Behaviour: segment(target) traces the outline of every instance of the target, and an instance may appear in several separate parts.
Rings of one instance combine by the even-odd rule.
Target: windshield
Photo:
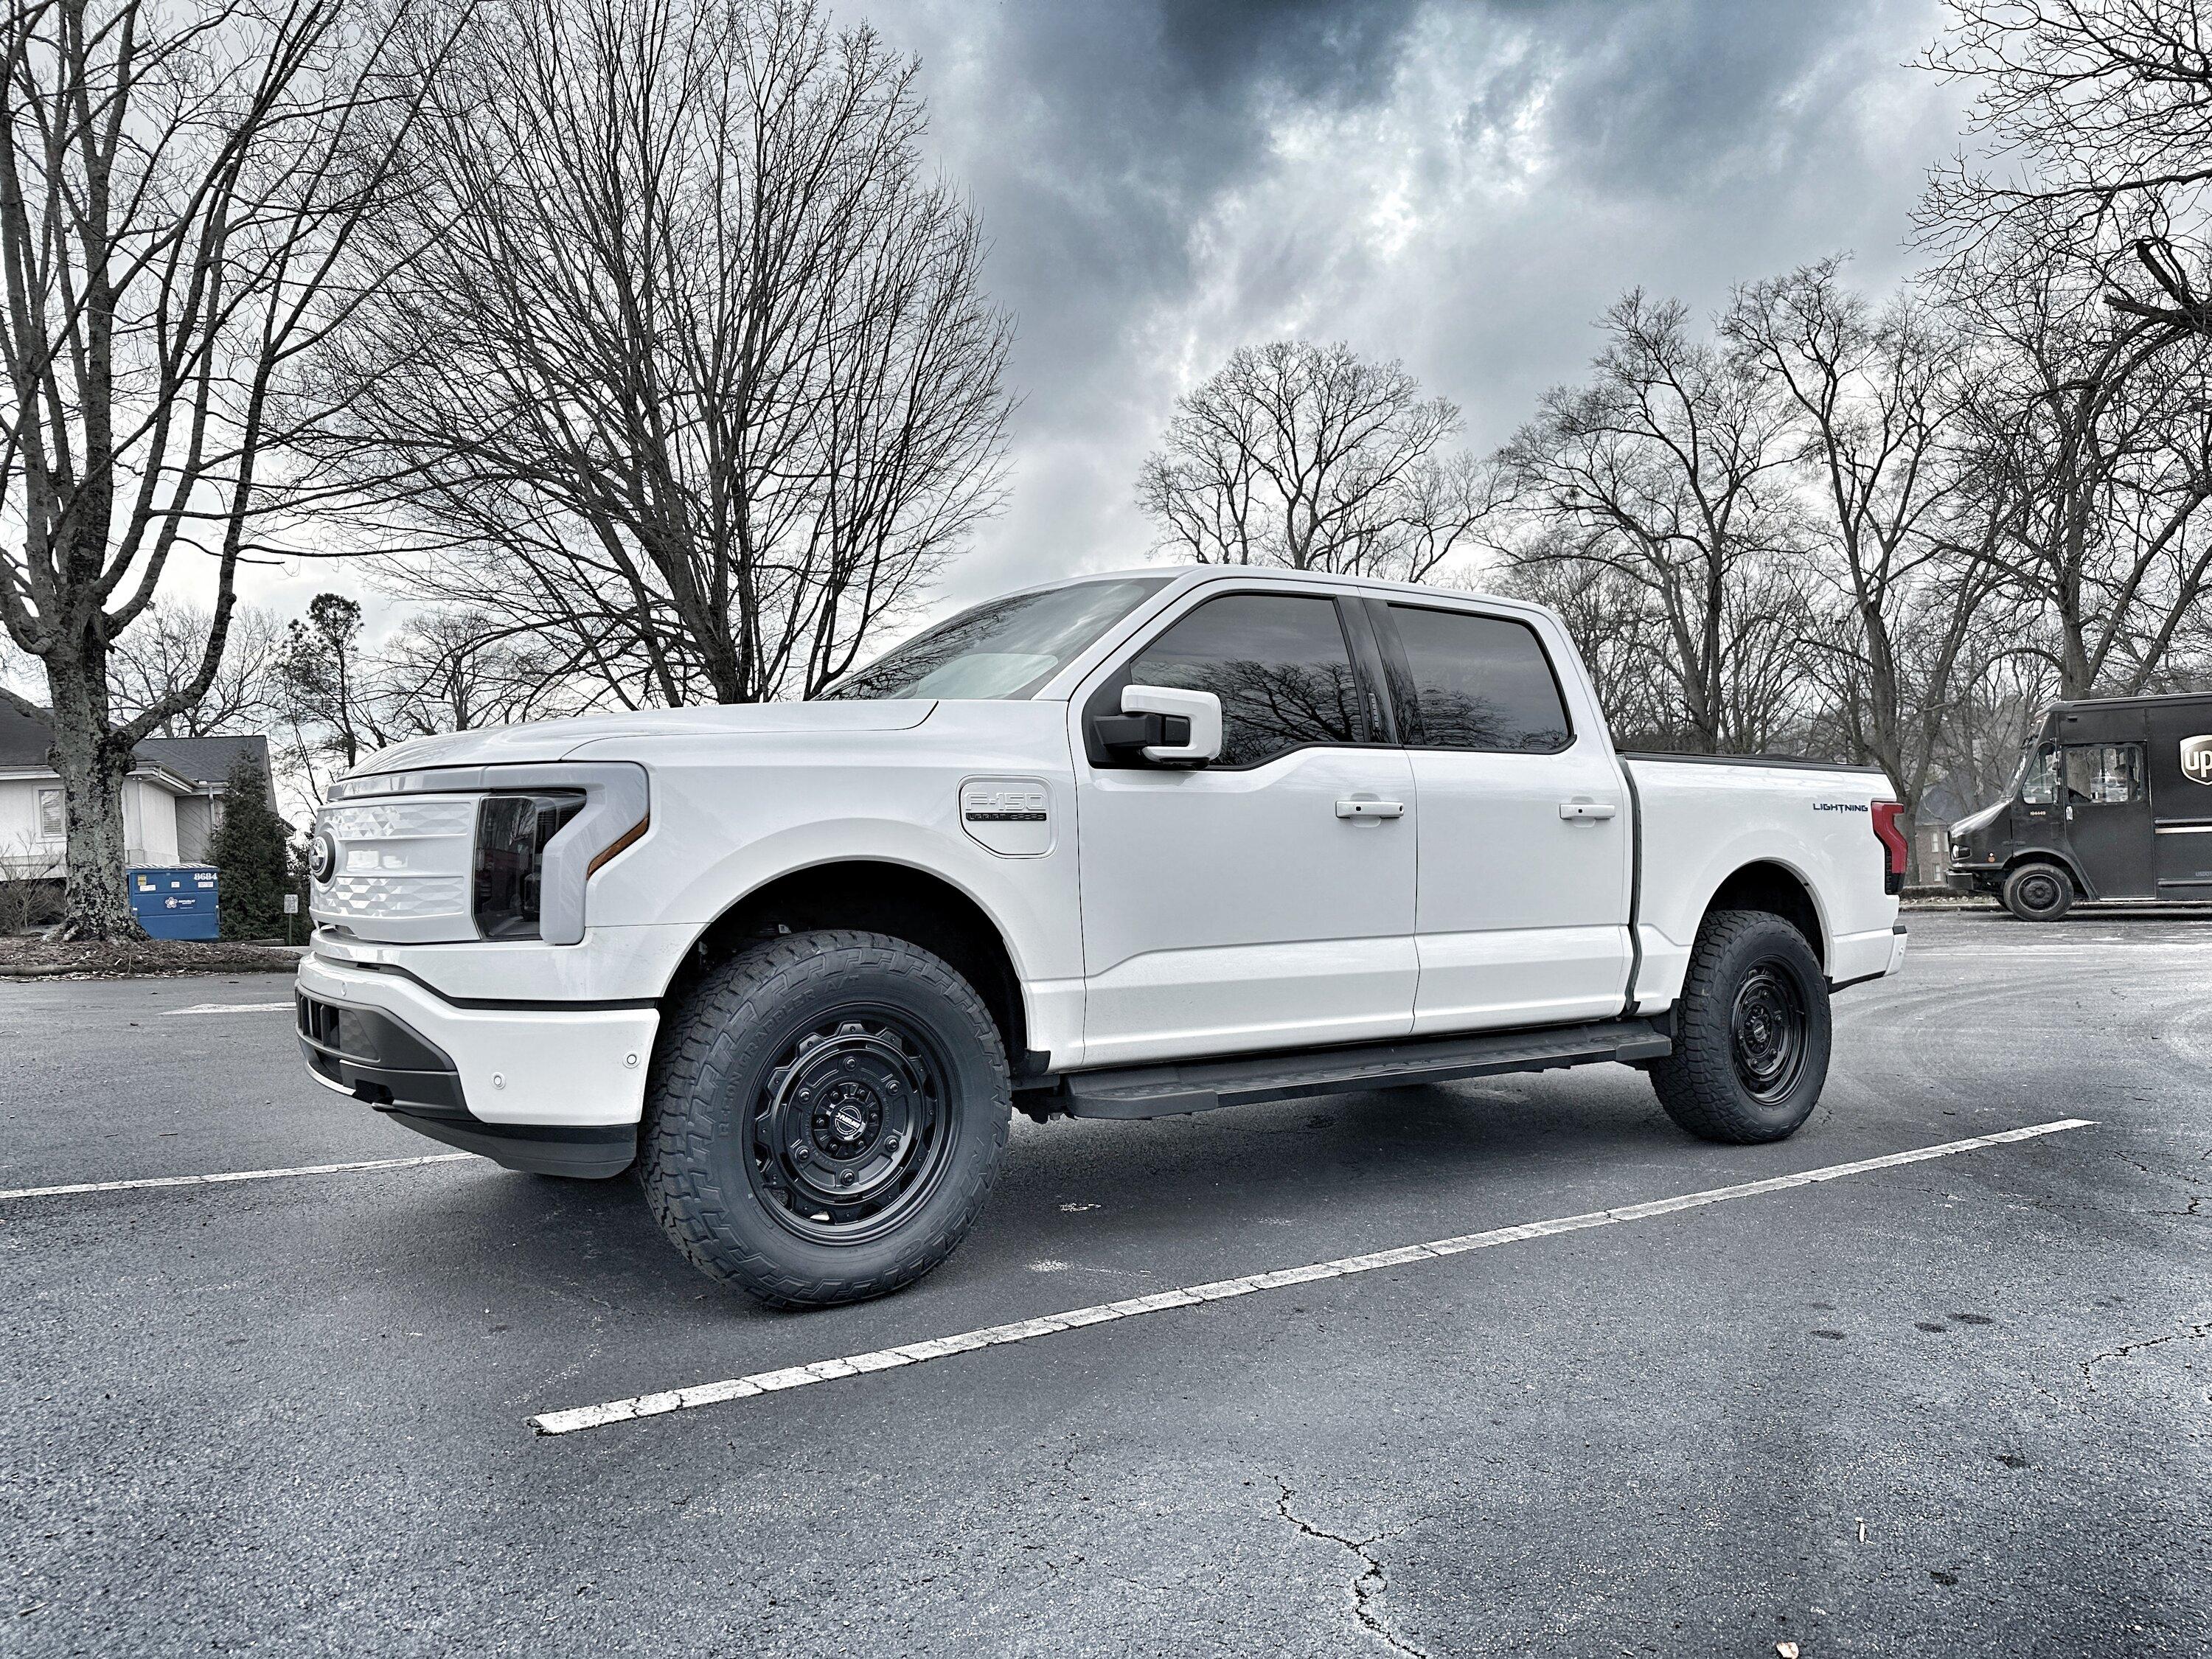
[[[831,700],[946,699],[980,700],[1024,698],[1170,578],[1164,574],[1086,582],[996,599],[975,606],[901,645],[825,694]]]

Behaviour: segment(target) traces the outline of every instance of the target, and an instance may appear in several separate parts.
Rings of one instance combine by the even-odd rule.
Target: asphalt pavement
[[[1018,1123],[1006,1174],[975,1234],[934,1277],[884,1302],[807,1315],[769,1313],[700,1278],[660,1238],[632,1186],[514,1176],[472,1158],[249,1181],[0,1199],[0,1654],[957,1655],[1731,1654],[2199,1654],[2212,1639],[2212,919],[2085,914],[2040,928],[1972,910],[1916,915],[1905,975],[1839,995],[1835,1060],[1823,1107],[1791,1142],[1748,1150],[1692,1142],[1666,1121],[1638,1073],[1612,1066],[1133,1123]],[[287,981],[246,977],[0,985],[0,1190],[429,1158],[445,1151],[308,1082],[291,1041]],[[1563,1218],[1583,1224],[848,1376],[548,1437],[530,1419],[1218,1281]],[[1669,1210],[1657,1201],[2075,1119],[2087,1126]]]

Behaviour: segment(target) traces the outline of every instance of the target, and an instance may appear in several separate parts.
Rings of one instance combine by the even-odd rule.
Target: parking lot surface
[[[1905,975],[1842,994],[1826,1101],[1798,1137],[1769,1148],[1713,1147],[1675,1131],[1637,1073],[1613,1066],[1133,1123],[1018,1123],[1006,1172],[975,1233],[940,1273],[884,1302],[809,1315],[770,1314],[702,1279],[659,1237],[631,1185],[514,1176],[434,1146],[308,1082],[293,1047],[286,981],[253,978],[0,986],[0,1190],[410,1159],[401,1166],[0,1199],[1,1653],[1650,1654],[2199,1653],[2212,1637],[2212,921],[2086,913],[2041,928],[1979,910],[1915,915]],[[2075,1119],[2088,1125],[1676,1209],[1657,1209],[551,1437],[529,1419],[1224,1280],[1756,1182]]]

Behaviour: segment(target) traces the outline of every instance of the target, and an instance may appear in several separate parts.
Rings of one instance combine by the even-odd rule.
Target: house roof
[[[199,784],[222,784],[240,758],[251,758],[267,776],[271,772],[268,738],[258,735],[142,739],[134,752],[142,759],[153,761]]]
[[[157,768],[186,782],[201,787],[224,783],[237,760],[246,756],[258,763],[266,777],[270,772],[268,739],[262,735],[143,739],[133,752],[138,764]],[[47,720],[27,715],[10,705],[0,704],[0,769],[47,768],[52,732]]]

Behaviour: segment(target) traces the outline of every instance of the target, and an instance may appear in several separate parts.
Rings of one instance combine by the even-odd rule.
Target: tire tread
[[[696,986],[668,1020],[649,1085],[637,1167],[649,1209],[681,1253],[709,1278],[738,1285],[764,1304],[781,1308],[818,1307],[872,1298],[903,1288],[939,1266],[963,1238],[994,1187],[1010,1131],[1011,1079],[997,1025],[971,985],[939,957],[905,940],[855,930],[823,929],[787,934],[755,945],[714,969]],[[928,982],[963,1013],[990,1071],[999,1109],[989,1115],[993,1142],[981,1173],[955,1202],[927,1218],[927,1231],[908,1240],[894,1264],[871,1273],[795,1273],[762,1253],[736,1228],[711,1173],[711,1104],[725,1092],[745,1032],[756,1028],[779,1002],[816,981],[872,968],[916,976]],[[737,1201],[757,1204],[749,1188]]]

